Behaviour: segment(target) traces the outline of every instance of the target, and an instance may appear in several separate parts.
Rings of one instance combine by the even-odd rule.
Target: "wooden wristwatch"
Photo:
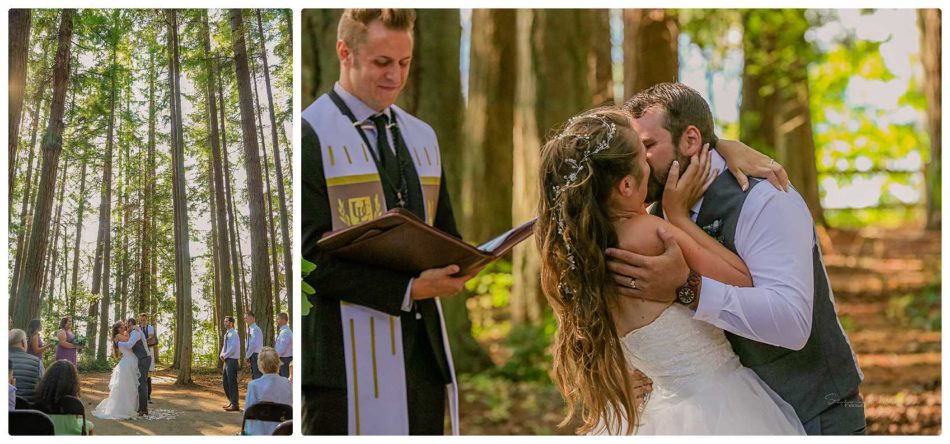
[[[676,298],[678,302],[684,305],[690,305],[695,301],[702,276],[695,271],[691,270],[690,271],[687,282],[676,290]]]

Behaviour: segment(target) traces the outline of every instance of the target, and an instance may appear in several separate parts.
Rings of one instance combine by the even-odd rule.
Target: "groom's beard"
[[[669,167],[663,173],[650,174],[648,182],[648,186],[647,195],[645,200],[647,205],[648,204],[661,201],[663,196],[663,192],[669,171]],[[657,177],[657,174],[662,174],[662,177]]]

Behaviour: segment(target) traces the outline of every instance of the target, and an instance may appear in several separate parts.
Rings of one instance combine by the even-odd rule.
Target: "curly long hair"
[[[80,394],[80,388],[79,375],[76,367],[72,362],[65,360],[58,360],[49,367],[36,387],[34,394],[34,404],[46,408],[42,411],[50,411],[60,405],[61,400],[66,396],[78,397]]]
[[[611,309],[619,299],[608,275],[604,250],[619,242],[607,207],[611,188],[629,174],[640,182],[646,172],[639,167],[640,139],[632,127],[629,115],[616,108],[597,108],[575,117],[566,124],[559,135],[547,141],[542,150],[540,166],[541,190],[538,221],[535,229],[536,241],[541,252],[541,282],[543,291],[558,321],[554,342],[553,363],[554,379],[567,403],[568,414],[561,424],[566,425],[576,418],[582,421],[577,433],[588,433],[603,425],[616,425],[612,433],[621,433],[618,417],[625,419],[627,426],[623,433],[631,433],[637,422],[635,399],[629,387],[628,368]],[[595,153],[591,151],[599,144],[605,145]],[[611,123],[615,131],[611,137]]]
[[[114,358],[118,359],[121,358],[117,339],[116,341],[116,337],[119,333],[123,325],[124,324],[120,321],[114,323],[111,330],[113,347]]]

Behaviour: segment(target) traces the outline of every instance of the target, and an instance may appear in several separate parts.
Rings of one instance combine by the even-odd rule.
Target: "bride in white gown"
[[[128,341],[128,330],[124,322],[117,322],[112,329],[112,339],[115,352],[122,355],[114,369],[109,384],[110,393],[108,397],[101,401],[93,412],[94,416],[105,419],[127,419],[137,416],[138,396],[138,382],[139,376],[138,359],[130,348],[120,348],[117,344],[122,341]]]
[[[542,256],[542,288],[558,320],[553,367],[555,380],[568,405],[568,416],[562,424],[580,420],[579,433],[720,435],[727,434],[805,434],[794,409],[769,388],[753,371],[742,366],[721,329],[694,319],[688,307],[620,296],[606,266],[605,249],[616,246],[645,255],[661,255],[664,241],[657,234],[663,230],[673,235],[691,269],[734,286],[752,286],[751,276],[742,260],[698,228],[685,232],[646,212],[645,203],[650,172],[645,149],[625,112],[602,107],[571,119],[560,135],[547,142],[541,153],[541,184],[543,192],[535,234]],[[681,181],[686,191],[667,189],[663,196],[677,196],[685,200],[702,193],[709,184],[709,155],[705,148],[690,164]],[[630,368],[637,368],[653,380],[653,390],[645,402],[638,403],[631,388]]]

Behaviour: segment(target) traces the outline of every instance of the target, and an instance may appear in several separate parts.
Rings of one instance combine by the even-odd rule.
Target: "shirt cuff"
[[[698,306],[693,318],[712,324],[719,320],[719,314],[723,308],[726,289],[726,285],[707,277],[702,277]]]
[[[409,283],[406,290],[401,308],[402,311],[406,312],[410,312],[412,309],[412,305],[413,301],[411,297],[411,291],[414,279],[410,279]]]

